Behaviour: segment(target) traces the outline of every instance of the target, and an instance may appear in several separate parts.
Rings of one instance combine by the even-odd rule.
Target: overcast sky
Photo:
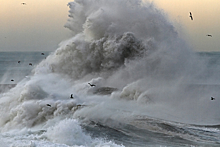
[[[69,8],[67,5],[70,0],[1,0],[0,11],[0,51],[50,51],[55,50],[60,42],[70,36],[70,31],[64,27],[65,24],[68,18],[68,12]],[[21,5],[22,1],[26,3],[26,5]]]
[[[174,22],[177,29],[181,34],[181,35],[185,36],[185,40],[187,40],[194,50],[199,51],[220,51],[220,16],[220,0],[153,0],[158,7],[163,9],[169,16],[173,22]],[[189,12],[192,12],[193,17],[193,21],[191,21],[189,16]],[[212,37],[207,37],[206,35],[211,33]]]
[[[54,51],[60,42],[70,37],[72,33],[67,29],[64,26],[68,18],[68,9],[67,3],[72,0],[23,0],[25,1],[15,0],[0,0],[1,3],[0,8],[0,51]],[[220,0],[152,0],[158,8],[163,10],[174,24],[177,30],[189,43],[192,48],[197,51],[220,51],[220,29],[219,25],[220,21]],[[190,20],[189,16],[189,12],[192,12],[194,20]],[[212,37],[207,37],[206,34],[212,34]],[[21,5],[23,1],[27,5]]]

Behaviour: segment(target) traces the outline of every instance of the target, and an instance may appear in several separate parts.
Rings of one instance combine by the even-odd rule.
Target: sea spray
[[[211,125],[219,123],[219,101],[213,102],[209,99],[211,95],[219,96],[219,91],[215,89],[198,87],[195,82],[206,84],[204,78],[208,77],[208,80],[217,82],[216,76],[209,75],[206,66],[179,35],[166,15],[160,10],[155,7],[154,4],[137,0],[113,0],[109,1],[101,0],[77,0],[68,4],[70,8],[69,20],[65,26],[72,31],[73,37],[61,43],[59,48],[51,54],[34,68],[31,75],[20,82],[8,92],[1,95],[0,102],[0,118],[1,132],[4,133],[11,130],[18,130],[24,128],[30,129],[37,128],[39,136],[46,140],[45,144],[49,144],[80,145],[85,146],[89,145],[100,146],[108,145],[117,146],[112,140],[103,141],[103,135],[96,143],[96,138],[91,135],[81,128],[82,122],[85,126],[89,126],[91,122],[94,123],[93,129],[99,126],[98,129],[102,128],[116,131],[134,138],[137,130],[130,132],[129,127],[140,118],[147,123],[153,122],[149,130],[143,130],[146,135],[150,131],[154,131],[163,135],[170,131],[174,134],[181,138],[181,133],[176,133],[174,128],[171,124],[171,130],[161,127],[153,126],[160,124],[160,119],[164,121],[176,121],[182,123]],[[99,92],[100,89],[115,89],[110,92]],[[167,123],[161,123],[162,125],[167,126]],[[91,87],[88,83],[96,85]],[[42,138],[37,138],[40,143]],[[37,141],[32,144],[39,144]],[[127,142],[119,137],[123,142]]]
[[[98,87],[112,87],[118,89],[111,97],[115,100],[119,99],[134,100],[139,103],[142,100],[146,102],[146,108],[149,104],[156,105],[155,109],[173,108],[166,113],[176,113],[185,114],[184,110],[180,110],[174,106],[188,107],[192,108],[197,98],[200,99],[197,95],[192,101],[188,98],[193,95],[186,95],[184,91],[179,85],[186,84],[197,75],[192,72],[197,63],[198,63],[192,52],[185,42],[179,38],[177,33],[171,22],[168,21],[167,16],[159,10],[151,3],[143,3],[137,0],[128,1],[124,0],[117,1],[87,0],[69,3],[70,11],[70,18],[65,26],[75,33],[72,38],[62,43],[58,49],[39,64],[33,71],[33,75],[25,84],[14,89],[19,89],[14,97],[7,100],[9,104],[13,107],[11,114],[7,112],[5,116],[9,116],[6,122],[10,123],[16,120],[20,126],[24,120],[31,121],[30,126],[43,122],[59,114],[72,114],[73,105],[82,104],[98,104],[95,98],[89,98],[91,94],[89,91],[93,91]],[[28,114],[27,104],[35,105],[39,105],[36,114],[44,114],[39,116],[41,121],[35,121]],[[93,88],[86,84],[96,78],[103,79]],[[64,107],[66,103],[71,103],[70,95],[74,94],[77,98],[66,111]],[[166,118],[178,121],[186,121],[176,118]],[[201,107],[193,107],[199,112]],[[51,108],[47,106],[47,103],[51,104]],[[18,101],[11,104],[13,100]],[[105,107],[105,100],[102,101]],[[139,108],[132,108],[132,111]],[[173,117],[178,115],[172,114]],[[163,118],[167,117],[165,114]]]
[[[63,73],[73,78],[81,78],[89,74],[99,74],[114,72],[119,68],[122,67],[131,60],[140,59],[139,57],[147,56],[148,61],[143,61],[151,68],[158,68],[153,66],[159,66],[163,62],[163,67],[168,65],[170,66],[175,65],[179,67],[180,62],[183,70],[186,64],[185,57],[189,55],[187,53],[188,48],[180,38],[179,40],[177,33],[172,25],[165,19],[164,14],[155,8],[153,4],[144,4],[139,1],[128,1],[120,0],[119,2],[112,1],[108,2],[100,1],[78,1],[69,3],[71,9],[70,12],[71,18],[65,26],[74,32],[78,32],[69,41],[65,41],[59,49],[54,54],[52,61],[49,61],[49,67],[52,72]],[[81,28],[75,27],[75,23],[81,23]],[[172,67],[163,69],[172,69]],[[179,70],[173,70],[174,73]],[[123,9],[119,6],[123,5]],[[179,59],[171,59],[175,57]],[[119,3],[120,5],[115,5]]]
[[[77,121],[77,120],[66,119],[60,122],[56,125],[52,127],[48,128],[46,135],[49,139],[57,143],[61,143],[66,144],[71,146],[72,145],[83,145],[85,146],[91,143],[92,140],[91,137],[83,133],[82,129]]]

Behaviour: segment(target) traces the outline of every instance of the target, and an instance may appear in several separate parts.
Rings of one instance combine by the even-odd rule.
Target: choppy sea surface
[[[61,42],[58,49],[52,52],[0,52],[0,147],[110,147],[163,146],[175,147],[180,146],[220,146],[220,69],[220,52],[195,52],[181,37],[165,14],[151,3],[143,3],[137,0],[113,0],[109,1],[101,0],[76,0],[69,3],[69,19],[65,25],[73,34],[72,38]]]
[[[180,116],[169,114],[163,110],[154,108],[154,111],[161,111],[159,112],[152,112],[148,115],[149,111],[144,105],[151,107],[158,106],[149,101],[142,104],[135,100],[126,100],[126,97],[120,100],[112,98],[111,93],[115,91],[117,94],[117,89],[108,87],[95,88],[91,87],[86,83],[80,84],[84,90],[81,91],[86,93],[86,99],[84,93],[80,94],[82,99],[75,94],[73,100],[70,97],[74,90],[63,94],[62,87],[54,93],[45,93],[37,83],[30,85],[26,84],[33,75],[32,70],[51,53],[47,52],[41,55],[41,52],[0,52],[1,62],[1,77],[2,81],[1,86],[1,109],[8,107],[14,103],[19,103],[8,110],[16,117],[6,122],[1,121],[1,146],[84,146],[220,146],[220,127],[217,120],[214,124],[202,124],[208,120],[201,120],[197,123],[184,123],[167,120],[165,116],[164,119],[153,117],[154,113],[161,113],[170,117],[179,119]],[[190,83],[191,84],[181,86],[186,95],[190,93],[194,95],[207,93],[211,90],[218,91],[220,87],[218,84]],[[204,59],[208,62],[207,67],[211,72],[218,72],[220,63],[220,52],[197,52],[196,54],[201,60]],[[206,103],[212,103],[213,107],[219,100],[219,95],[211,95],[206,97]],[[15,99],[22,96],[24,91],[28,92],[28,97],[24,100]],[[7,106],[3,106],[6,97],[12,100]],[[53,81],[59,88],[58,78]],[[216,101],[211,101],[211,96],[216,96]],[[71,84],[67,82],[68,88],[72,89]],[[21,86],[18,92],[16,89],[19,84]],[[13,92],[17,92],[21,95],[14,95]],[[220,119],[217,115],[216,120]],[[80,113],[84,114],[81,117]],[[154,93],[161,93],[159,91]],[[51,107],[47,106],[49,103]],[[4,114],[0,116],[3,118]],[[194,111],[192,108],[190,111]]]
[[[26,76],[30,75],[30,74],[33,69],[37,64],[48,56],[49,52],[0,52],[0,70],[1,84],[15,84],[22,80]],[[10,81],[13,80],[15,81]]]

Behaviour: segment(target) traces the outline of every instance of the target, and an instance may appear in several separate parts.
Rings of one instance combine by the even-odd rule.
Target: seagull
[[[70,98],[74,99],[72,98],[74,98],[72,93]]]
[[[193,20],[192,13],[190,11],[190,16],[188,16],[192,19],[190,20]]]
[[[32,66],[32,63],[30,63],[28,64]]]
[[[23,3],[20,4],[25,5],[27,4],[23,2]]]
[[[95,87],[96,85],[88,83],[91,87]]]
[[[47,106],[51,107],[50,103],[49,105],[48,103]]]
[[[211,37],[213,36],[210,34],[205,35]]]
[[[215,98],[213,97],[211,97],[211,100],[215,100]]]

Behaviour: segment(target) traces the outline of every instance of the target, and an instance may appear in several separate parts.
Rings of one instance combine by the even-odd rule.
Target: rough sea
[[[65,26],[72,32],[72,38],[61,42],[58,49],[52,52],[0,52],[0,147],[133,147],[151,146],[170,147],[195,147],[202,146],[209,147],[220,146],[220,52],[196,52],[190,46],[177,32],[174,26],[164,12],[157,8],[151,3],[134,0],[76,0],[69,3],[69,18]]]

